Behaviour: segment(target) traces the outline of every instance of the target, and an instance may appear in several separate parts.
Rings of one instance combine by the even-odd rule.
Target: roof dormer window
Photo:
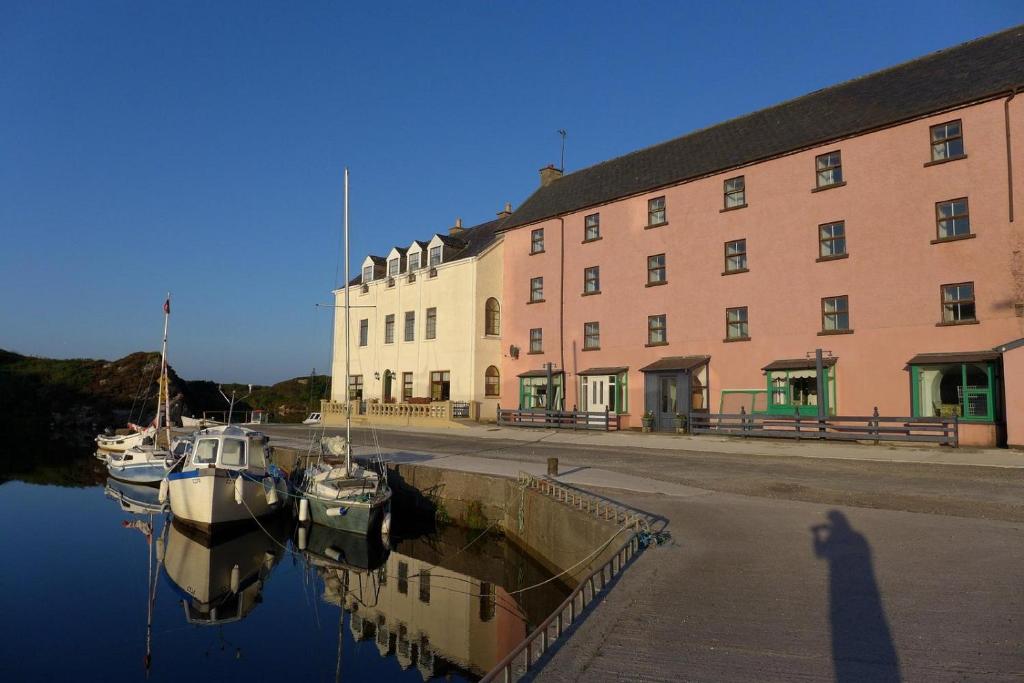
[[[372,265],[365,265],[362,270],[362,282],[365,283],[372,281],[373,277],[374,269]]]
[[[442,260],[442,246],[438,245],[430,248],[429,257],[429,265],[432,267],[440,264]]]
[[[418,269],[420,266],[420,258],[421,252],[415,252],[408,255],[408,270],[411,272]]]
[[[398,275],[400,270],[400,258],[392,258],[388,263],[388,273],[389,277],[394,277]]]

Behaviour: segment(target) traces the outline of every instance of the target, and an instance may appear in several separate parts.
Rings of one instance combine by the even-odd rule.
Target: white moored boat
[[[116,452],[123,452],[129,449],[137,446],[141,446],[146,438],[153,438],[156,433],[156,428],[151,426],[143,430],[124,435],[112,435],[100,434],[95,439],[97,447],[105,451]]]
[[[192,436],[175,438],[172,442],[170,450],[149,444],[134,447],[122,453],[111,453],[107,455],[106,460],[108,471],[111,477],[130,483],[156,485],[160,483],[174,464],[186,456],[192,447]]]
[[[171,509],[176,519],[209,531],[216,525],[250,520],[275,512],[288,503],[289,497],[287,482],[283,473],[269,462],[268,438],[263,433],[237,426],[228,425],[206,429],[195,433],[192,451],[167,476],[167,490]]]

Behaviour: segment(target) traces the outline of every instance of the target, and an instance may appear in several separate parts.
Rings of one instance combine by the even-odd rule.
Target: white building
[[[502,257],[502,239],[495,233],[511,208],[507,207],[496,220],[463,229],[460,218],[447,234],[435,234],[428,240],[392,248],[385,257],[368,255],[361,264],[360,274],[350,282],[350,367],[349,398],[394,403],[437,401],[479,402],[481,419],[494,420],[500,396]],[[336,306],[333,362],[332,403],[345,401],[344,290],[334,291]]]

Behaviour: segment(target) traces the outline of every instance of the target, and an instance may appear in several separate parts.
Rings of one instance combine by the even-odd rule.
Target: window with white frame
[[[429,257],[429,265],[432,267],[436,266],[440,264],[442,260],[442,246],[438,245],[430,248]]]

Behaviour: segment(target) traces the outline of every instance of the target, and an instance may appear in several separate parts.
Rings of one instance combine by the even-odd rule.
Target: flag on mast
[[[168,297],[163,305],[163,312],[168,315],[170,314],[170,300]]]

